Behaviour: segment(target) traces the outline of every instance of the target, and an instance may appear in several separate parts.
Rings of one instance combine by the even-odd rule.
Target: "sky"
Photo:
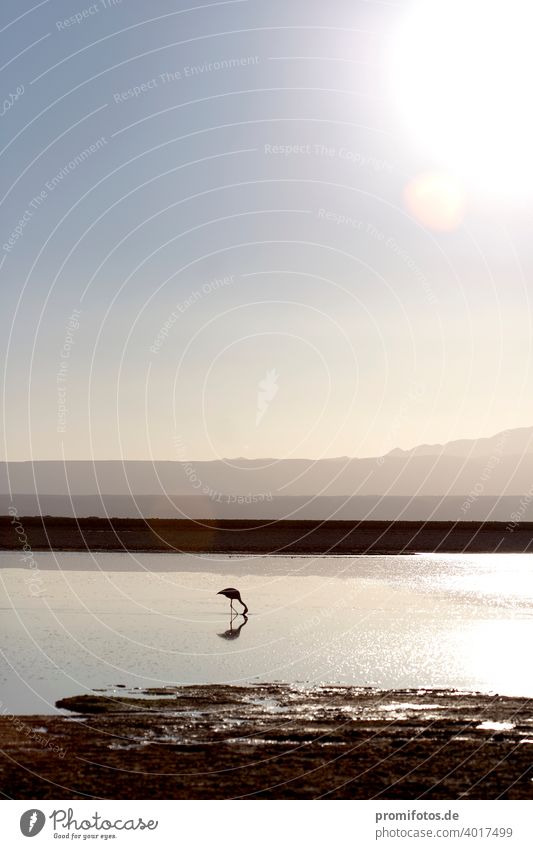
[[[240,0],[225,2],[106,0],[76,2],[4,0],[0,13],[2,104],[0,126],[0,279],[3,291],[0,324],[3,370],[3,459],[211,459],[223,457],[297,457],[376,456],[395,448],[482,436],[533,423],[531,383],[531,191],[528,51],[520,49],[532,13],[518,0],[503,8],[489,0],[403,2]]]

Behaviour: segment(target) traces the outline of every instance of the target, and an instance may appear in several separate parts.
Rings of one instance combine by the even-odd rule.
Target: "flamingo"
[[[238,590],[234,588],[227,588],[219,592],[216,594],[220,594],[230,599],[230,607],[232,612],[236,612],[233,607],[233,600],[239,601],[244,608],[244,612],[240,615],[246,616],[248,612],[248,606],[244,603]]]

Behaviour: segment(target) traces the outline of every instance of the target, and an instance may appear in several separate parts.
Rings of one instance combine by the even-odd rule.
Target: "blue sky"
[[[428,172],[450,175],[441,151],[423,148],[400,114],[390,54],[410,4],[367,2],[163,2],[4,2],[0,15],[3,113],[1,119],[1,340],[4,364],[4,458],[13,460],[69,458],[196,459],[227,457],[375,455],[399,446],[477,436],[531,423],[530,196],[470,181],[467,169],[451,175],[465,198],[464,212],[456,226],[437,229],[405,201],[406,186]],[[266,379],[268,400],[259,424],[256,417]],[[511,161],[513,149],[500,149],[499,157]]]

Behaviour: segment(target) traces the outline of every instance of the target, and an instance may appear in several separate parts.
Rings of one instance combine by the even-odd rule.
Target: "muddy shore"
[[[463,553],[526,552],[533,551],[533,523],[522,523],[514,527],[498,522],[440,522],[256,521],[195,521],[152,519],[122,519],[38,517],[5,517],[0,517],[0,550],[16,550],[21,548],[21,538],[33,550],[183,552],[262,554],[404,554],[419,552]]]
[[[289,798],[428,799],[489,798],[521,799],[533,797],[533,704],[529,700],[440,690],[392,691],[338,687],[300,688],[270,684],[250,687],[199,686],[138,691],[121,688],[65,699],[58,703],[66,715],[0,717],[2,752],[0,759],[0,789],[10,798]]]

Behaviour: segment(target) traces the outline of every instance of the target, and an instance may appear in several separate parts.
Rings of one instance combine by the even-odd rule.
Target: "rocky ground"
[[[65,713],[52,716],[0,716],[2,751],[0,762],[0,790],[10,798],[289,798],[428,799],[491,798],[521,799],[533,797],[533,703],[525,699],[430,690],[392,691],[338,687],[301,688],[268,684],[242,687],[206,686],[127,691],[121,688],[62,700],[58,705]]]

